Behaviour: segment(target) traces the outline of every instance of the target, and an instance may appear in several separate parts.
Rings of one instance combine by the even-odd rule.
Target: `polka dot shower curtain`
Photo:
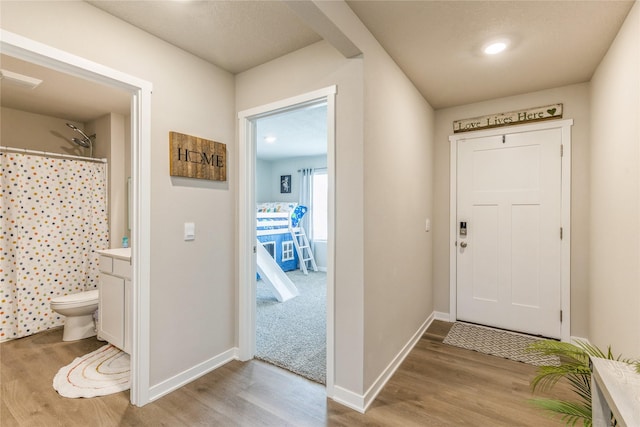
[[[106,189],[106,164],[17,153],[1,152],[0,184],[1,190],[0,223],[0,341],[27,336],[63,324],[63,317],[50,310],[50,300],[55,297],[97,288],[98,280],[98,257],[95,250],[108,248],[108,231]]]

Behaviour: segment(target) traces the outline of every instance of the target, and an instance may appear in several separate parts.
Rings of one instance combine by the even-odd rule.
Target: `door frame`
[[[335,96],[338,88],[334,85],[328,87],[246,110],[238,112],[239,136],[239,153],[238,248],[238,358],[244,362],[254,357],[256,344],[255,340],[256,258],[255,163],[256,150],[255,137],[255,120],[278,112],[294,109],[304,105],[325,99],[327,103],[327,162],[328,184],[328,224],[326,294],[326,397],[332,397],[334,388],[334,319],[335,211]]]
[[[449,272],[450,280],[450,305],[449,320],[454,323],[457,319],[457,154],[457,146],[459,141],[464,139],[503,135],[514,133],[528,132],[552,129],[561,129],[562,140],[561,177],[561,222],[562,226],[561,255],[561,308],[562,312],[561,333],[561,341],[568,342],[571,338],[571,330],[570,326],[571,318],[570,305],[571,251],[571,128],[574,119],[561,120],[546,121],[538,123],[504,127],[486,130],[459,133],[449,136],[450,146],[450,206],[449,251],[450,268]]]
[[[149,82],[8,31],[0,29],[0,50],[7,55],[55,70],[126,91],[131,94],[131,121],[132,181],[133,192],[132,199],[132,238],[135,243],[132,248],[133,314],[133,329],[131,361],[131,385],[130,402],[138,407],[150,402],[149,383],[150,357],[150,238],[150,197],[151,177],[150,173],[151,121],[150,117],[152,84]]]

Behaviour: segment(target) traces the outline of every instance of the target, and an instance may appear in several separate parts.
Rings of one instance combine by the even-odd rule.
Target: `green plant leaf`
[[[533,391],[549,391],[560,379],[567,379],[572,391],[577,395],[577,402],[549,399],[534,399],[530,401],[536,406],[557,414],[569,426],[574,426],[578,421],[582,421],[584,425],[588,427],[592,426],[591,403],[591,380],[590,357],[594,357],[620,361],[627,363],[634,364],[636,371],[640,373],[640,361],[636,360],[624,359],[621,355],[615,356],[610,347],[604,352],[599,348],[585,341],[577,340],[573,343],[568,343],[551,340],[540,340],[530,345],[526,350],[544,356],[556,356],[561,360],[559,365],[547,365],[538,367],[536,374],[530,383]]]
[[[556,356],[560,357],[562,362],[588,366],[589,355],[587,351],[578,345],[551,340],[541,340],[533,343],[528,346],[527,351],[538,354],[542,356]]]
[[[568,426],[575,426],[578,421],[582,421],[585,427],[591,427],[592,423],[591,406],[586,406],[582,404],[560,400],[548,399],[533,399],[529,402],[540,408],[557,414],[560,418]]]
[[[587,384],[590,385],[590,377],[591,373],[588,367],[582,365],[565,363],[558,366],[541,366],[538,368],[536,376],[531,381],[531,385],[534,392],[538,389],[545,391],[549,390],[552,387],[562,378],[567,378],[571,381],[574,377],[578,383],[583,383],[586,381],[582,378],[587,376]]]

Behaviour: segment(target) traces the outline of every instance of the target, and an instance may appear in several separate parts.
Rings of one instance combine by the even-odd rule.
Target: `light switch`
[[[185,223],[184,224],[184,240],[186,241],[190,241],[195,239],[195,223],[189,222]]]
[[[425,231],[428,232],[430,231],[431,227],[431,223],[429,218],[427,218],[425,224]]]

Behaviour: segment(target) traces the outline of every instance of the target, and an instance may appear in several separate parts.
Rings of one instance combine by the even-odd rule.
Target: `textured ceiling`
[[[634,2],[601,0],[597,1],[348,1],[349,5],[432,106],[437,109],[588,81],[610,45]],[[495,38],[509,38],[512,44],[504,54],[493,56],[482,55],[481,46]]]
[[[432,1],[357,0],[346,2],[412,81],[430,104],[436,109],[588,81],[610,45],[634,1],[588,0],[544,1]],[[238,73],[316,42],[321,39],[285,2],[275,1],[88,1],[94,6],[233,73]],[[85,122],[111,111],[129,111],[129,97],[71,77],[36,69],[30,72],[27,68],[25,74],[37,77],[43,72],[43,89],[29,92],[2,84],[2,105],[81,122]],[[480,54],[480,47],[493,37],[509,37],[511,47],[503,55],[488,57]],[[3,58],[2,67],[15,65],[17,73],[25,65]],[[280,145],[284,146],[285,138],[280,136]]]
[[[314,43],[321,40],[320,36],[311,30],[285,3],[278,1],[226,1],[222,0],[210,1],[100,1],[90,0],[89,3],[166,41],[216,65],[232,73],[241,72]]]

